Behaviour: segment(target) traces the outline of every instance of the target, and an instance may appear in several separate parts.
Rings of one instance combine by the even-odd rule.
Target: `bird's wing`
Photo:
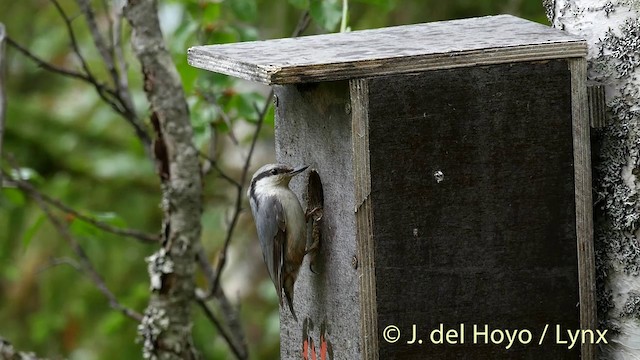
[[[280,303],[282,302],[282,291],[284,284],[284,276],[283,272],[284,264],[284,254],[286,235],[286,227],[284,210],[281,203],[275,198],[266,198],[260,206],[258,217],[264,221],[255,222],[258,229],[259,238],[265,262],[270,276],[276,288]]]

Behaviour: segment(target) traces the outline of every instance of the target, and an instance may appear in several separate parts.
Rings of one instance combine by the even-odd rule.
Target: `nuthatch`
[[[263,255],[269,274],[278,294],[280,305],[282,305],[282,293],[283,289],[290,310],[295,320],[298,320],[293,307],[294,285],[305,254],[306,240],[306,223],[305,214],[297,197],[288,187],[291,178],[305,170],[308,166],[296,169],[280,164],[268,164],[261,167],[253,176],[247,193],[250,203]]]

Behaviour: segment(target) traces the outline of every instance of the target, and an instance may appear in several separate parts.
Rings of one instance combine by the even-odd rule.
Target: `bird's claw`
[[[305,214],[306,223],[312,220],[316,222],[317,222],[321,220],[323,216],[323,208],[320,206],[319,206],[307,211]]]
[[[320,244],[319,239],[316,239],[309,247],[305,249],[305,255],[310,255],[309,267],[311,271],[315,274],[319,274],[314,268],[315,260],[319,250],[320,246]]]

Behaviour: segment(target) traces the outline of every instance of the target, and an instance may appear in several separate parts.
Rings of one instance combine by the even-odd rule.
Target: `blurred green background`
[[[4,153],[11,153],[22,166],[30,169],[31,182],[44,192],[67,203],[79,211],[116,226],[130,227],[158,234],[161,221],[159,182],[153,166],[128,124],[101,101],[90,85],[44,71],[8,46],[8,106]],[[19,348],[35,351],[41,355],[79,359],[112,359],[140,358],[140,346],[136,342],[136,323],[109,308],[107,300],[87,278],[68,265],[51,266],[53,261],[73,259],[73,254],[36,206],[15,189],[3,189],[0,199],[0,334]],[[160,0],[160,17],[165,37],[176,63],[190,104],[196,144],[205,152],[213,135],[220,166],[231,176],[238,179],[256,121],[253,103],[262,104],[269,89],[188,67],[185,54],[189,46],[285,37],[290,35],[303,11],[310,7],[313,21],[304,35],[339,31],[343,0]],[[225,293],[239,307],[252,359],[277,359],[279,352],[279,324],[276,295],[263,263],[250,215],[244,211],[236,229],[222,283]],[[349,0],[347,26],[352,30],[506,13],[547,24],[541,0]],[[126,305],[142,313],[148,300],[148,280],[145,259],[156,247],[106,233],[68,215],[66,220],[112,291]],[[65,68],[78,69],[64,24],[49,0],[0,0],[0,21],[6,25],[9,36],[47,61]],[[233,206],[235,190],[213,172],[205,177],[205,206],[203,219],[203,241],[212,262],[222,245]],[[194,338],[205,359],[231,359],[227,346],[198,308],[194,308]],[[59,1],[71,18],[83,53],[95,74],[106,80],[106,73],[75,0]],[[251,168],[273,160],[273,111],[268,112]],[[130,84],[140,117],[147,118],[147,103],[141,88],[140,69],[126,42]],[[228,140],[228,128],[218,112],[203,99],[202,93],[214,94],[231,119],[239,147]],[[94,0],[100,24],[107,25],[104,8],[120,1]],[[125,40],[130,29],[125,25]]]

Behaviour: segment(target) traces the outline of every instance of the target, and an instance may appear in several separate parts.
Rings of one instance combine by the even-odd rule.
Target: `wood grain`
[[[571,82],[573,128],[573,137],[575,180],[576,228],[578,252],[578,265],[580,284],[579,289],[581,314],[580,321],[581,329],[597,329],[597,306],[595,296],[595,260],[593,238],[593,223],[591,165],[589,111],[587,91],[587,67],[586,58],[570,59],[569,64],[572,73]],[[585,343],[582,347],[582,359],[593,360],[597,359],[597,348],[595,344]]]
[[[589,114],[589,122],[591,127],[596,128],[603,128],[606,124],[606,114],[607,110],[605,94],[605,88],[603,84],[592,82],[587,82],[587,93]]]
[[[351,136],[351,116],[348,112],[349,98],[349,86],[347,81],[329,83],[277,86],[274,88],[277,99],[275,132],[276,138],[276,157],[278,162],[294,166],[307,165],[317,170],[323,185],[324,209],[322,224],[322,244],[314,268],[319,274],[312,273],[309,268],[309,257],[305,258],[295,286],[294,304],[299,320],[295,322],[287,309],[281,309],[281,359],[301,359],[304,327],[319,351],[321,329],[323,325],[328,331],[326,338],[332,349],[335,359],[359,359],[361,351],[359,312],[359,283],[357,270],[352,267],[352,259],[357,254],[356,243],[356,223],[354,211],[354,184]],[[302,195],[306,193],[306,177],[294,177],[290,186],[302,202],[304,208],[307,202]]]
[[[586,222],[576,225],[576,195],[584,196],[585,188],[575,189],[572,125],[572,77],[566,60],[556,60],[432,71],[413,75],[379,77],[368,80],[371,195],[379,345],[380,359],[578,359],[581,350],[555,344],[555,338],[549,335],[543,344],[515,345],[507,350],[504,345],[473,344],[468,334],[467,343],[458,345],[408,344],[409,335],[392,344],[382,340],[381,330],[391,324],[398,326],[404,334],[411,334],[411,325],[416,323],[420,338],[428,342],[428,332],[442,323],[447,328],[488,324],[491,329],[527,329],[539,337],[547,323],[571,330],[580,329],[578,266],[577,226],[588,226]]]
[[[192,66],[266,84],[280,84],[329,81],[405,73],[412,73],[435,69],[462,67],[474,65],[586,56],[586,43],[579,38],[549,27],[508,15],[485,17],[393,27],[344,33],[218,45],[197,46],[188,49],[188,61]]]
[[[359,278],[360,300],[360,317],[359,321],[361,329],[362,359],[375,360],[379,358],[379,346],[378,341],[376,285],[375,274],[375,258],[373,238],[372,211],[370,195],[371,191],[371,179],[369,157],[369,121],[368,117],[369,103],[368,82],[364,79],[350,80],[350,89],[352,120],[353,165],[354,169],[355,202],[357,257],[357,262]]]

